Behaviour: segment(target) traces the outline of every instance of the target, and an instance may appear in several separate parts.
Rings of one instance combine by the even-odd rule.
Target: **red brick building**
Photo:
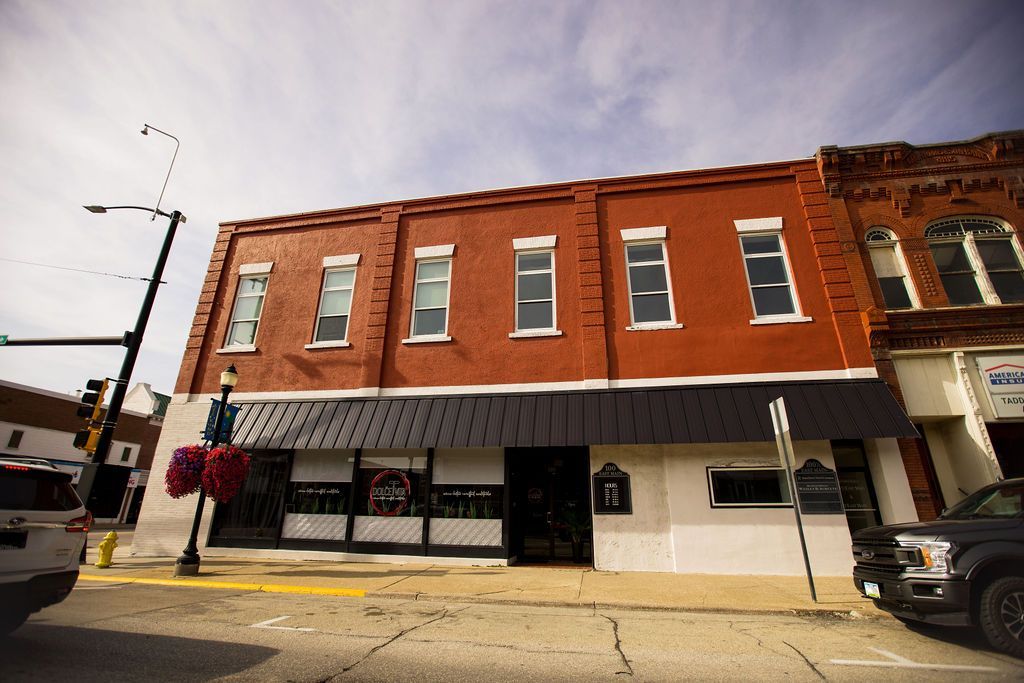
[[[1024,476],[1024,262],[1020,233],[1024,218],[1024,130],[983,135],[972,140],[915,146],[900,142],[842,148],[822,147],[816,156],[837,230],[848,249],[846,259],[879,374],[890,383],[924,438],[900,440],[900,448],[920,517],[930,518],[971,491],[1000,477]]]
[[[208,553],[285,554],[298,557],[444,557],[453,562],[579,561],[610,570],[802,574],[789,485],[779,465],[767,403],[781,395],[789,407],[798,467],[836,482],[805,520],[813,564],[817,573],[844,574],[849,570],[849,529],[918,518],[897,439],[915,433],[877,373],[863,319],[871,291],[848,224],[838,225],[815,159],[757,165],[526,187],[225,223],[220,228],[154,467],[161,474],[174,447],[193,442],[228,363],[241,376],[231,402],[242,404],[233,439],[254,454],[253,473],[236,501],[207,510],[200,535]],[[139,554],[176,554],[187,537],[194,501],[150,494],[132,549]],[[751,547],[777,549],[752,562]]]

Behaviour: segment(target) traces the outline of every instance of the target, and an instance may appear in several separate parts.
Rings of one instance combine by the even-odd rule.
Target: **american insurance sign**
[[[978,368],[991,400],[996,417],[1001,418],[1024,418],[1024,355],[1013,355],[1011,356],[985,356],[976,358]]]

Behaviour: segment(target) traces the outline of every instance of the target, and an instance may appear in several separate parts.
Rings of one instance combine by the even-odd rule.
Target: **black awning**
[[[768,403],[782,395],[785,399],[793,440],[859,439],[918,436],[914,428],[882,379],[733,384],[661,388],[529,393],[256,402],[240,402],[233,443],[248,449],[309,449],[467,447],[542,447],[627,444],[668,444],[775,441]]]

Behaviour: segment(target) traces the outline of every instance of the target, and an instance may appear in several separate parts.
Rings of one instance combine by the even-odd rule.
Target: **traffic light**
[[[74,447],[91,453],[95,453],[101,432],[100,428],[90,426],[83,430],[78,431],[75,436],[73,442]]]
[[[80,399],[83,405],[79,406],[77,410],[77,416],[96,422],[101,409],[104,396],[108,386],[108,380],[89,379],[86,385],[87,392],[83,393]]]
[[[90,379],[86,385],[87,391],[81,395],[82,404],[77,409],[77,415],[88,420],[89,424],[83,429],[78,431],[75,436],[73,442],[74,447],[90,453],[95,453],[101,432],[101,427],[97,425],[102,407],[103,399],[108,386],[108,380]]]

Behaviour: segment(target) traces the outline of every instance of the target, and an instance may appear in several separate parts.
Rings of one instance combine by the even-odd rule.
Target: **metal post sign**
[[[239,408],[228,403],[225,407],[225,411],[221,428],[220,437],[217,439],[218,443],[229,443],[232,431],[233,424]],[[213,441],[216,418],[221,402],[217,399],[211,399],[212,403],[203,435],[203,438],[208,441]]]
[[[795,456],[792,443],[789,424],[785,406],[784,399],[780,396],[769,404],[781,464],[785,468],[787,476],[787,484],[790,490],[801,548],[812,600],[817,603],[816,594],[802,522],[800,510],[796,498],[796,488],[793,470],[795,466]]]

